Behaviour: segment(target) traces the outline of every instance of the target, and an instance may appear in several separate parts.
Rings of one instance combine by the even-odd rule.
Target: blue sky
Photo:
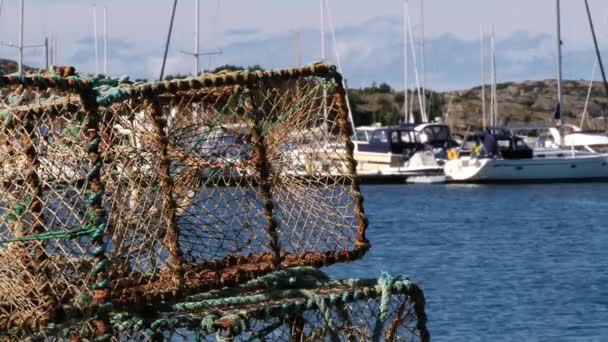
[[[488,30],[493,23],[497,35],[498,81],[546,78],[555,77],[554,43],[555,17],[555,0],[425,0],[425,27],[427,40],[426,79],[429,86],[438,89],[464,88],[479,83],[479,32],[482,22]],[[110,34],[110,74],[152,78],[158,77],[172,0],[26,0],[26,44],[41,43],[46,32],[56,32],[59,37],[59,64],[74,64],[81,71],[94,73],[92,7],[108,7]],[[203,58],[200,65],[208,68],[224,64],[260,64],[268,68],[289,67],[295,64],[295,31],[302,31],[302,61],[308,62],[320,59],[320,6],[317,0],[201,0],[201,50],[208,51],[223,49],[223,55]],[[385,81],[397,88],[403,88],[402,0],[328,0],[345,75],[353,87]],[[562,0],[565,74],[567,78],[590,78],[594,57],[583,2],[578,0]],[[167,68],[167,73],[190,73],[192,68],[192,58],[181,54],[178,50],[191,50],[193,45],[193,16],[194,0],[180,0]],[[17,41],[18,0],[4,0],[0,17],[0,41]],[[608,47],[608,0],[590,0],[601,46]],[[409,0],[415,35],[419,36],[420,0]],[[41,65],[41,50],[28,50],[26,56],[26,64]],[[331,35],[327,35],[327,54],[330,61],[336,61]],[[0,47],[0,57],[11,58],[16,56],[14,49]],[[99,29],[101,33],[101,10],[99,10]]]

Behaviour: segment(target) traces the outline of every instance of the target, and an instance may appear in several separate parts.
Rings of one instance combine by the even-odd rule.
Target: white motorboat
[[[405,176],[418,175],[443,175],[443,163],[447,158],[447,150],[458,145],[452,138],[449,126],[438,123],[426,123],[417,125],[409,124],[391,127],[381,127],[374,130],[368,143],[358,145],[353,157],[358,161],[358,173],[362,175],[367,174],[377,174],[396,175],[400,174]]]

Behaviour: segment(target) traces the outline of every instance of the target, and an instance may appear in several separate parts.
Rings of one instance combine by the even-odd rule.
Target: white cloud
[[[431,87],[440,89],[469,86],[479,82],[479,21],[495,21],[498,38],[498,74],[500,80],[554,77],[553,14],[553,1],[540,0],[531,4],[523,0],[514,0],[507,2],[472,0],[461,0],[457,6],[442,0],[428,0],[427,5],[427,83]],[[318,4],[293,0],[257,0],[253,2],[238,0],[222,0],[219,19],[213,1],[202,1],[202,51],[224,49],[224,55],[201,58],[201,66],[214,67],[224,64],[260,65],[270,68],[290,67],[295,64],[295,30],[302,31],[302,61],[309,62],[320,59]],[[337,38],[345,73],[352,87],[385,81],[397,88],[402,87],[403,63],[401,0],[382,0],[371,6],[364,0],[331,0],[331,9],[337,30]],[[150,1],[97,0],[98,6],[107,5],[110,10],[110,71],[112,75],[130,74],[134,77],[158,78],[168,22],[169,3]],[[59,32],[59,64],[73,64],[81,71],[92,72],[95,68],[90,38],[92,34],[92,1],[56,1],[28,0],[26,43],[40,42],[45,32]],[[581,8],[572,2],[564,2],[565,75],[574,78],[588,77],[592,55],[589,35]],[[193,59],[178,52],[190,49],[192,45],[192,11],[188,4],[178,9],[166,74],[191,73]],[[16,36],[15,2],[5,2],[5,13],[0,19],[0,41]],[[597,14],[608,10],[608,2],[593,0],[591,4]],[[413,25],[418,27],[417,0],[411,0]],[[25,62],[41,64],[41,57],[30,51]],[[0,57],[14,58],[16,51],[0,47]],[[327,35],[327,55],[335,62],[331,37]],[[608,24],[596,19],[598,32],[607,31]],[[600,44],[607,38],[600,34]]]

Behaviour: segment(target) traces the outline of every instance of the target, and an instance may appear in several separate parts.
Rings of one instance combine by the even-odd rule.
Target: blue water
[[[368,237],[372,243],[372,249],[362,260],[349,264],[330,267],[328,271],[333,277],[375,277],[383,271],[407,275],[424,290],[427,301],[428,324],[433,341],[608,341],[608,195],[608,184],[553,184],[549,185],[469,186],[437,185],[373,186],[363,188],[366,212],[370,222]]]

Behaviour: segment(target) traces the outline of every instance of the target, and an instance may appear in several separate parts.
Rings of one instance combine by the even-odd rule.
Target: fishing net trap
[[[316,64],[289,70],[208,74],[200,77],[152,83],[77,74],[71,66],[43,72],[6,75],[0,81],[0,340],[143,341],[242,341],[429,341],[422,290],[406,278],[383,275],[377,279],[331,280],[319,268],[361,258],[371,246],[366,237],[367,221],[357,178],[342,76],[330,65]]]

